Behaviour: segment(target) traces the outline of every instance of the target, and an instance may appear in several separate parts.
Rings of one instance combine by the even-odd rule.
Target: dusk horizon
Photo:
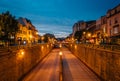
[[[36,28],[39,32],[40,35],[42,35],[46,33],[50,33],[55,35],[57,37],[65,37],[72,33],[72,27],[74,24],[75,23],[80,20],[88,21],[91,20],[96,20],[100,18],[101,16],[105,15],[108,10],[115,7],[116,6],[120,3],[120,0],[115,0],[117,1],[112,0],[106,1],[103,0],[99,1],[93,0],[92,2],[88,0],[83,0],[85,1],[79,0],[70,0],[72,1],[66,0],[50,0],[52,1],[46,0],[42,0],[38,1],[38,0],[33,2],[32,0],[25,0],[24,2],[15,0],[10,2],[9,2],[6,0],[2,0],[0,4],[0,13],[8,11],[10,11],[11,14],[17,18],[21,17],[30,19],[32,23]]]

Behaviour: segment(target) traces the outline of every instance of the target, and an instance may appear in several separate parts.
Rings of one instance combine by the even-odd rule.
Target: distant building
[[[107,26],[108,30],[107,28],[108,32],[107,30],[108,33],[108,35],[111,39],[111,42],[119,43],[120,45],[120,3],[119,5],[115,7],[112,9],[108,10],[107,15]]]
[[[81,30],[84,29],[85,29],[86,25],[87,24],[83,21],[79,21],[73,25],[73,31],[72,36],[74,36],[76,32]]]
[[[107,24],[107,20],[106,16],[107,15],[101,17],[101,42],[104,43],[109,43],[108,35]]]
[[[116,44],[120,44],[120,4],[118,5],[112,9],[108,10],[105,16],[101,16],[98,20],[94,21],[96,20],[88,21],[84,22],[86,21],[79,21],[73,25],[73,31],[72,36],[76,36],[75,35],[76,32],[81,30],[85,30],[87,32],[83,32],[82,40],[84,40],[88,42],[96,44],[107,43]]]
[[[79,21],[73,25],[73,37],[77,31],[84,30],[90,26],[92,22],[93,24],[94,20],[90,20],[92,21]]]
[[[94,36],[96,25],[96,20],[93,20],[85,22],[87,23],[86,30],[85,28],[86,31],[85,36],[88,41],[88,42],[95,43],[95,36]]]
[[[22,44],[33,43],[38,42],[38,32],[35,28],[31,23],[30,21],[24,18],[20,17],[18,20],[19,24],[18,23],[19,29],[19,30],[17,34],[16,35],[16,41],[18,44]]]

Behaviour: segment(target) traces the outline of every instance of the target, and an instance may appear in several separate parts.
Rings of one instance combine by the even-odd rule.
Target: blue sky
[[[18,18],[19,17],[23,17],[27,18],[31,20],[33,24],[37,29],[40,33],[40,35],[43,35],[45,33],[50,33],[55,34],[56,37],[64,37],[72,33],[72,28],[73,24],[79,20],[86,20],[84,21],[99,19],[101,16],[106,14],[107,10],[114,7],[120,3],[120,0],[10,0],[0,0],[0,13],[7,11],[7,10]]]

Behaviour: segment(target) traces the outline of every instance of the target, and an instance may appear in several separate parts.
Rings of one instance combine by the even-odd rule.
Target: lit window
[[[104,25],[103,30],[103,32],[106,33],[106,27]]]
[[[116,34],[118,33],[118,27],[114,27],[113,30],[115,35]]]

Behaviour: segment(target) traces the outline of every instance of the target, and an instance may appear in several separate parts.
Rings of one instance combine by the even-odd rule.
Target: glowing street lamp
[[[83,32],[84,36],[86,33],[87,32]]]
[[[88,37],[91,37],[91,33],[88,33]]]
[[[40,33],[36,32],[36,36],[37,35]]]
[[[34,38],[32,37],[34,36],[30,35],[30,39]]]
[[[61,52],[60,50],[59,55],[62,56],[62,51]]]
[[[62,45],[62,44],[60,44],[59,46],[61,49]]]
[[[22,59],[24,57],[25,51],[22,49],[20,49],[18,53],[18,59]]]

